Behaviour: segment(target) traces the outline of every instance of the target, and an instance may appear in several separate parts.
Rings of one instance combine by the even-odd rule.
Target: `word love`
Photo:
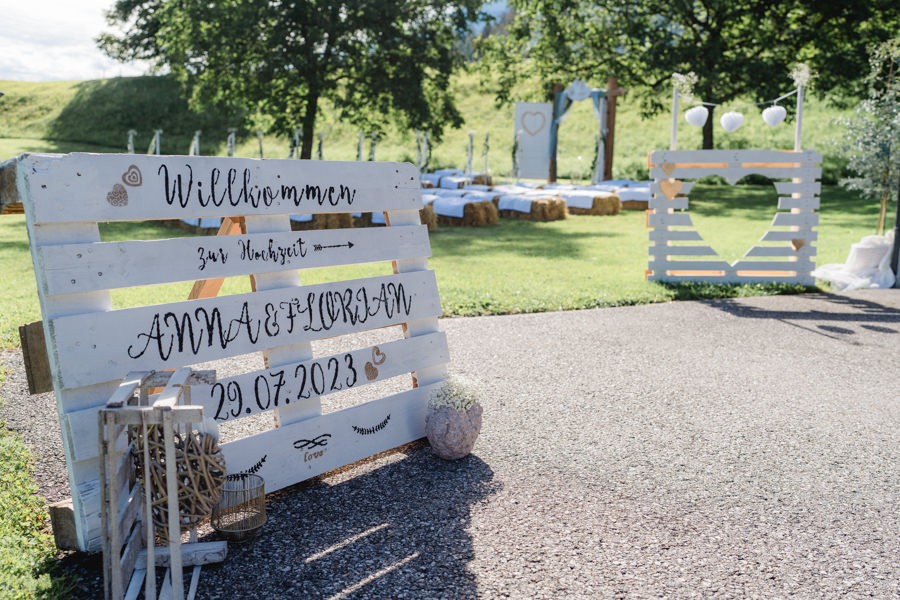
[[[314,291],[279,302],[253,303],[248,300],[238,305],[237,314],[229,315],[222,312],[225,308],[201,306],[195,309],[154,313],[148,326],[135,336],[138,340],[127,348],[129,358],[137,359],[149,353],[166,362],[173,353],[197,355],[203,347],[218,347],[224,350],[237,341],[255,346],[268,340],[288,336],[300,331],[311,332],[329,331],[337,324],[353,326],[366,323],[370,318],[381,317],[410,316],[413,297],[406,292],[402,283],[389,282],[376,285]]]
[[[232,168],[225,170],[213,167],[205,177],[196,174],[190,164],[185,164],[182,170],[170,169],[169,165],[163,163],[156,172],[162,179],[165,202],[170,206],[175,205],[185,208],[195,205],[201,208],[211,206],[220,207],[224,205],[233,207],[248,206],[255,208],[262,206],[268,207],[286,202],[298,208],[311,205],[336,207],[343,205],[349,208],[356,199],[357,189],[342,185],[288,185],[284,184],[262,185],[253,182],[253,171],[248,168],[240,169]]]

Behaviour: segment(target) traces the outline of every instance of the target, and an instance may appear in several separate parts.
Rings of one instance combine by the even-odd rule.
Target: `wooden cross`
[[[606,90],[607,96],[607,132],[605,142],[605,151],[603,173],[604,180],[608,180],[612,179],[612,171],[615,129],[615,120],[617,97],[625,95],[626,88],[619,87],[616,77],[609,77]]]

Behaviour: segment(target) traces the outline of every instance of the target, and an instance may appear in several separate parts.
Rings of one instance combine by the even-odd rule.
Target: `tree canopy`
[[[322,98],[330,100],[343,119],[370,131],[381,131],[389,118],[405,129],[423,129],[439,140],[446,125],[457,127],[463,122],[449,89],[450,74],[463,62],[457,42],[472,22],[480,17],[481,0],[304,0],[273,2],[266,0],[118,0],[108,14],[110,24],[125,26],[123,35],[104,34],[97,40],[106,53],[119,60],[146,59],[170,70],[190,89],[193,106],[229,107],[245,118],[258,113],[271,117],[275,131],[288,135],[298,126],[302,129],[301,158],[311,157],[315,124]]]
[[[506,36],[495,36],[483,41],[479,54],[499,102],[511,101],[511,90],[519,81],[537,76],[549,85],[577,78],[588,80],[615,75],[621,84],[632,89],[640,96],[645,114],[660,112],[673,72],[696,73],[695,97],[707,102],[724,103],[747,98],[760,102],[776,98],[791,87],[789,75],[794,64],[803,61],[817,73],[816,89],[843,98],[863,93],[868,46],[891,38],[900,27],[900,4],[893,0],[879,0],[822,2],[818,0],[668,0],[509,0],[517,15]],[[713,118],[709,117],[703,131],[703,148],[713,148]]]

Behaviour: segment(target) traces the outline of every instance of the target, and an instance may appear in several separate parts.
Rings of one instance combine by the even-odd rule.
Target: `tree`
[[[844,122],[847,131],[845,150],[849,159],[848,167],[857,177],[842,180],[841,184],[849,189],[856,190],[866,196],[880,199],[880,210],[876,229],[878,235],[883,235],[889,198],[897,196],[900,185],[900,37],[873,47],[871,54],[870,71],[866,80],[869,86],[869,97],[858,105],[855,117]]]
[[[760,102],[782,95],[792,66],[802,60],[818,73],[817,90],[825,92],[837,90],[846,97],[861,92],[858,74],[865,71],[867,44],[891,38],[900,23],[900,4],[893,0],[822,2],[815,0],[583,0],[509,0],[517,15],[506,36],[487,39],[480,48],[481,64],[500,103],[509,101],[512,87],[527,78],[538,77],[550,86],[557,81],[616,76],[621,84],[632,89],[640,96],[645,115],[662,111],[673,72],[695,72],[698,78],[694,93],[700,100],[723,104],[745,97]],[[703,130],[703,148],[713,148],[713,119],[711,114]]]
[[[478,19],[482,0],[304,0],[276,2],[265,0],[118,0],[107,16],[110,24],[124,26],[123,35],[103,34],[97,41],[106,53],[119,60],[146,59],[171,70],[190,90],[193,106],[230,106],[239,108],[246,117],[259,112],[272,118],[274,130],[288,136],[299,123],[302,133],[301,158],[311,157],[315,124],[322,99],[330,99],[342,118],[368,131],[382,131],[386,118],[396,121],[402,128],[427,130],[438,140],[447,124],[456,128],[463,122],[449,89],[449,74],[463,62],[456,44],[470,23]]]

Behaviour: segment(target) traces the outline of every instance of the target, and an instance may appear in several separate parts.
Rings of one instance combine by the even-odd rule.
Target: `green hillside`
[[[6,95],[0,99],[0,161],[22,152],[70,152],[74,151],[123,152],[126,148],[128,129],[136,129],[135,151],[146,152],[155,129],[162,129],[162,153],[186,154],[195,130],[201,130],[201,154],[224,154],[228,129],[236,124],[232,117],[211,111],[191,112],[175,81],[165,75],[72,82],[28,82],[0,81],[0,88]],[[497,176],[510,176],[511,166],[513,107],[496,108],[492,97],[480,91],[476,74],[460,74],[454,83],[457,100],[466,122],[461,129],[446,131],[442,142],[434,144],[430,167],[465,167],[469,131],[475,132],[475,169],[482,169],[482,149],[485,133],[490,135],[489,170]],[[614,178],[645,178],[647,153],[669,146],[670,114],[662,114],[647,120],[641,118],[637,101],[627,94],[619,102],[614,153]],[[558,158],[560,178],[589,179],[598,128],[589,101],[575,104],[561,127]],[[804,109],[804,146],[826,154],[824,182],[833,183],[838,178],[842,163],[835,158],[834,148],[842,136],[835,119],[848,114],[829,107],[823,100],[811,99]],[[793,126],[789,123],[773,128],[764,125],[756,109],[745,112],[745,126],[730,135],[717,128],[717,146],[724,148],[793,148]],[[336,121],[335,114],[326,106],[318,121],[318,131],[325,134],[324,155],[325,159],[355,160],[359,130]],[[415,160],[415,133],[389,128],[377,144],[376,157],[380,160]],[[266,157],[288,157],[289,139],[267,134],[263,146]],[[258,143],[254,132],[240,132],[237,155],[258,156]],[[680,147],[686,149],[700,147],[700,130],[680,123]],[[522,89],[522,99],[534,100],[538,91]],[[369,141],[366,137],[365,156],[369,153]]]

